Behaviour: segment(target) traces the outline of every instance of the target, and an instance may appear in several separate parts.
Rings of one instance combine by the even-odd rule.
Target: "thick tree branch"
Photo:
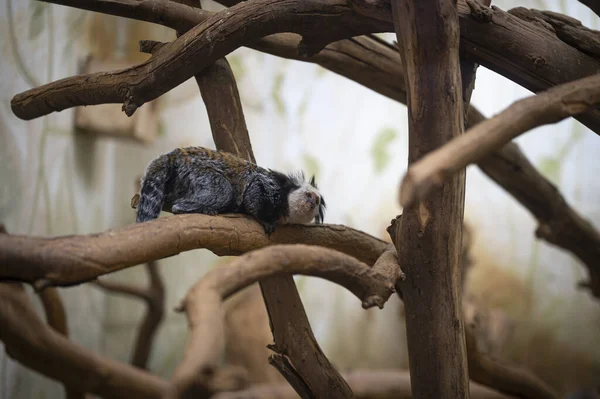
[[[447,182],[443,190],[412,208],[405,208],[401,220],[397,225],[394,242],[400,262],[407,275],[406,281],[398,283],[405,302],[407,336],[412,390],[413,398],[469,398],[467,362],[461,298],[459,260],[461,251],[465,178],[464,173]],[[459,30],[456,6],[454,0],[429,0],[416,3],[410,0],[392,0],[392,12],[403,65],[408,96],[409,126],[409,164],[463,132],[463,103],[459,62]]]
[[[600,104],[600,74],[588,77],[555,87],[537,95],[520,100],[514,103],[498,115],[477,125],[461,136],[454,139],[440,148],[426,155],[417,162],[410,166],[402,183],[400,193],[400,201],[403,206],[411,206],[416,200],[425,198],[431,190],[440,186],[457,172],[463,170],[467,165],[479,161],[502,147],[521,134],[539,126],[556,123],[569,116],[581,113]]]
[[[300,48],[306,54],[316,53],[331,42],[365,33],[378,31],[378,21],[356,15],[345,0],[258,0],[250,2],[243,2],[229,9],[215,14],[202,23],[192,28],[151,57],[148,61],[133,67],[110,73],[95,73],[61,80],[15,96],[11,104],[14,114],[23,119],[30,119],[79,105],[122,102],[125,113],[130,116],[143,104],[156,98],[182,83],[243,44],[277,32],[284,26],[286,30],[304,35]],[[319,27],[317,36],[315,29]]]
[[[341,374],[349,384],[358,399],[412,399],[409,373],[404,370],[379,370],[366,369],[362,370],[353,370]],[[211,399],[245,399],[252,398],[285,399],[298,399],[297,394],[286,384],[259,384],[244,390],[235,392],[223,392],[215,395]],[[512,397],[501,394],[475,383],[470,382],[471,399],[508,399]]]
[[[549,11],[543,11],[521,7],[517,7],[507,11],[523,20],[535,23],[551,32],[564,42],[577,49],[596,58],[600,55],[600,32],[587,28],[578,20],[565,15]]]
[[[168,383],[164,380],[133,367],[95,354],[71,342],[65,337],[47,326],[38,316],[30,304],[25,291],[20,283],[0,283],[0,339],[4,343],[7,353],[13,358],[27,367],[62,382],[67,386],[104,397],[154,398],[158,399],[167,391]]]
[[[339,225],[311,225],[281,226],[270,237],[266,237],[260,225],[251,218],[236,215],[226,216],[210,216],[195,214],[162,217],[152,221],[131,225],[97,234],[49,238],[8,235],[0,235],[0,280],[17,280],[32,283],[40,280],[46,285],[68,286],[92,280],[102,275],[150,261],[172,256],[191,249],[205,248],[220,256],[237,255],[273,244],[300,243],[323,246],[343,252],[369,264],[373,264],[386,247],[386,243],[365,233]]]
[[[179,394],[190,395],[192,390],[202,387],[202,375],[211,375],[216,369],[225,345],[222,301],[242,289],[253,283],[278,274],[300,274],[321,277],[344,286],[360,299],[364,308],[375,306],[382,307],[394,290],[394,280],[352,257],[332,250],[314,246],[298,245],[277,245],[248,253],[234,260],[228,266],[211,271],[191,289],[182,303],[181,309],[186,311],[191,329],[184,358],[176,370],[172,380]],[[206,390],[201,389],[194,394],[199,395]],[[311,381],[303,379],[304,384]]]

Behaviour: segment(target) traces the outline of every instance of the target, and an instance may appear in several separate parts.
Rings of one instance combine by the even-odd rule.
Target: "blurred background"
[[[133,118],[127,118],[117,105],[71,109],[27,122],[12,115],[10,98],[24,90],[87,70],[111,70],[147,59],[137,51],[138,39],[174,40],[174,31],[163,27],[34,1],[0,0],[1,35],[0,122],[0,219],[10,233],[49,236],[93,233],[133,223],[135,216],[130,204],[136,181],[152,158],[175,147],[193,145],[214,147],[205,108],[193,79],[138,110]],[[316,176],[328,205],[325,222],[344,224],[389,241],[385,228],[401,210],[397,201],[398,185],[407,168],[407,107],[313,64],[287,60],[242,48],[227,56],[237,81],[256,158],[260,165],[290,172],[300,168]],[[564,396],[579,389],[600,386],[600,303],[575,286],[587,276],[584,267],[571,255],[535,238],[536,220],[520,205],[475,167],[468,167],[465,218],[468,229],[471,266],[466,283],[466,298],[472,303],[493,313],[498,333],[493,338],[495,355],[530,369]],[[393,296],[383,309],[362,310],[358,300],[342,288],[317,278],[297,277],[297,284],[318,342],[335,366],[343,370],[358,368],[408,368],[403,305]],[[572,206],[600,229],[599,137],[573,119],[568,119],[558,124],[536,129],[516,140],[534,165],[557,186]],[[105,292],[88,284],[59,291],[67,310],[71,339],[87,348],[128,363],[145,306],[142,301]],[[223,261],[206,250],[195,250],[157,262],[167,289],[166,315],[156,337],[149,362],[149,369],[168,379],[180,359],[187,335],[186,317],[172,311],[194,281]],[[243,351],[251,346],[262,364],[250,372],[255,381],[276,381],[280,376],[266,364],[269,327],[260,293],[254,286],[233,297],[228,304],[229,332],[238,346],[229,348],[228,362],[245,363]],[[5,354],[0,342],[0,398],[55,398],[63,396],[63,386],[19,365]],[[471,103],[489,117],[531,92],[480,66]],[[600,19],[587,8],[573,0],[497,1],[492,3],[504,10],[520,6],[556,11],[578,19],[589,28],[599,29]],[[144,286],[148,282],[146,269],[138,267],[109,275],[105,279]],[[209,10],[221,9],[209,0],[202,3]],[[392,42],[396,36],[387,34],[380,36]],[[41,311],[38,299],[32,296],[33,303]],[[89,55],[94,62],[82,65]]]

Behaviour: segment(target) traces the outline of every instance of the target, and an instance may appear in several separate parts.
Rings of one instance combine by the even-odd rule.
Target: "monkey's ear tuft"
[[[312,175],[311,180],[310,178],[310,183],[314,188],[318,189],[315,177],[315,175]]]

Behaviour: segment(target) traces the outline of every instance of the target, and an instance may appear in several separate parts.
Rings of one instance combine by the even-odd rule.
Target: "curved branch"
[[[237,215],[223,216],[209,216],[198,214],[165,216],[145,223],[134,224],[97,234],[48,238],[7,235],[0,235],[0,280],[15,280],[44,285],[68,286],[92,280],[102,275],[150,261],[172,256],[191,249],[205,248],[220,256],[239,255],[252,250],[279,243],[301,243],[331,248],[355,257],[371,265],[387,247],[385,242],[360,231],[338,225],[306,225],[280,226],[270,237],[266,236],[258,223],[251,218]]]
[[[250,252],[234,260],[226,267],[215,269],[203,277],[188,293],[179,308],[186,311],[191,331],[183,359],[174,374],[172,381],[178,394],[199,390],[198,395],[206,389],[202,381],[202,376],[210,376],[216,369],[224,348],[224,324],[222,306],[222,301],[247,286],[270,276],[281,274],[301,274],[324,278],[341,285],[345,287],[361,300],[363,308],[377,306],[381,309],[394,290],[394,280],[352,257],[333,250],[313,246],[299,245],[278,245]]]
[[[104,397],[159,398],[168,390],[168,383],[160,378],[128,365],[95,354],[72,342],[48,326],[39,318],[29,302],[27,295],[21,284],[13,283],[0,283],[0,338],[3,342],[9,356],[26,366],[49,377],[62,382],[67,386]]]
[[[219,59],[247,42],[278,32],[284,26],[287,31],[303,34],[304,38],[300,47],[306,53],[317,53],[330,42],[361,34],[379,31],[377,21],[355,15],[346,0],[329,0],[325,1],[309,0],[258,0],[242,3],[213,15],[204,22],[191,29],[163,48],[144,63],[123,70],[82,75],[53,82],[17,95],[11,100],[11,107],[15,115],[26,120],[80,105],[92,105],[106,103],[123,103],[123,109],[130,117],[141,105],[158,97],[189,79]],[[320,27],[318,37],[314,32],[315,25]]]

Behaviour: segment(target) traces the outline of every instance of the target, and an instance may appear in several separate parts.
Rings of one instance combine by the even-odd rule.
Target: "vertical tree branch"
[[[326,397],[345,398],[353,398],[354,396],[349,386],[323,353],[314,336],[292,275],[282,275],[265,279],[259,283],[268,313],[274,342],[270,347],[276,353],[273,357],[284,356],[292,367],[285,370],[293,369],[296,375],[282,374],[297,391],[302,398],[322,398]],[[196,78],[209,118],[213,137],[217,149],[230,152],[256,163],[252,149],[241,102],[234,76],[227,61],[223,58],[203,70]],[[200,5],[193,0],[178,0],[194,6]],[[297,384],[299,379],[304,384]]]
[[[408,277],[400,284],[406,307],[406,324],[413,398],[469,398],[466,350],[461,302],[459,260],[461,249],[465,175],[464,171],[415,206],[405,209],[400,223],[395,224],[395,242],[400,262]],[[392,0],[392,11],[395,28],[401,52],[408,97],[409,125],[409,164],[463,132],[463,104],[458,52],[459,34],[458,19],[455,2],[451,0]]]

